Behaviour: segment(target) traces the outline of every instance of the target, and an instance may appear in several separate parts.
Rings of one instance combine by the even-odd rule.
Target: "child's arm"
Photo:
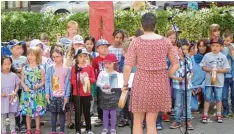
[[[90,83],[92,83],[92,84],[96,82],[94,70],[93,70],[92,66],[89,67],[91,68],[90,71],[91,69],[89,76]]]
[[[48,70],[45,72],[48,72],[44,75],[46,76],[45,79],[45,87],[46,99],[48,100],[49,99],[50,85],[51,83],[52,85],[51,80],[51,75],[54,75],[50,73],[52,72],[50,71],[51,67],[50,67],[46,69]]]
[[[212,69],[205,66],[202,66],[202,70],[206,72],[211,73],[212,71]]]
[[[104,85],[103,80],[103,72],[100,72],[100,73],[97,80],[96,85],[101,88],[103,88]]]
[[[37,84],[34,89],[35,90],[36,90],[43,87],[45,84],[45,70],[43,68],[41,71],[41,83]]]
[[[217,69],[217,73],[226,73],[230,70],[227,68],[223,68],[225,69]]]
[[[30,90],[24,82],[25,77],[24,73],[25,67],[23,67],[21,73],[21,85],[24,89],[25,92],[29,92]]]
[[[72,81],[70,81],[73,86],[77,85],[76,84],[76,78],[75,67],[72,67],[71,72],[71,79],[70,80]]]
[[[65,91],[64,102],[67,103],[71,92],[71,86],[70,79],[71,75],[71,71],[68,67],[68,70],[67,75],[65,81],[66,90]]]

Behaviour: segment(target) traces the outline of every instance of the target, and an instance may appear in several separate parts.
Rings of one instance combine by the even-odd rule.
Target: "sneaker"
[[[19,126],[16,126],[15,129],[16,132],[20,132],[20,130]]]
[[[189,130],[194,130],[194,128],[190,120],[188,123],[187,121],[188,129]]]
[[[216,118],[217,122],[219,123],[223,123],[223,117],[221,115],[217,115]]]
[[[180,127],[182,125],[178,122],[174,121],[170,126],[170,129],[175,129]]]
[[[26,134],[32,134],[32,131],[30,130],[26,130]]]
[[[37,129],[36,128],[34,134],[41,134],[41,131]]]
[[[90,130],[86,132],[88,133],[86,134],[95,134]]]
[[[76,132],[76,134],[81,134],[78,132]]]
[[[6,132],[2,132],[1,134],[8,134]]]
[[[23,124],[21,127],[20,133],[21,131],[21,133],[25,133],[26,131],[26,126]]]
[[[163,130],[162,124],[156,124],[157,131],[158,130]]]
[[[72,123],[70,123],[66,126],[70,129],[74,129],[75,128],[75,124],[71,122]]]
[[[118,127],[124,127],[128,125],[129,125],[127,120],[123,119],[118,123]]]
[[[12,131],[11,134],[17,134],[17,132],[16,131]]]
[[[203,115],[201,119],[201,123],[207,124],[208,122],[208,116],[204,115]]]
[[[116,134],[116,130],[115,129],[111,129],[110,132],[110,134]]]
[[[103,129],[101,134],[108,134],[108,129]]]
[[[86,123],[85,122],[81,122],[81,127],[84,128],[86,127]]]
[[[56,132],[52,132],[49,134],[56,134]]]
[[[165,122],[169,122],[170,121],[169,116],[166,112],[163,116],[164,123]]]
[[[93,125],[96,127],[101,127],[103,124],[102,120],[101,122],[97,122]]]
[[[103,121],[100,119],[95,120],[96,123],[101,123]]]

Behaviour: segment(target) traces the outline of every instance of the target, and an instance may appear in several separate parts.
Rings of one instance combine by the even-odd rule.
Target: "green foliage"
[[[85,37],[89,35],[89,17],[88,13],[64,14],[55,15],[49,13],[45,14],[30,12],[2,12],[1,21],[1,37],[2,41],[8,41],[12,39],[16,39],[21,40],[26,38],[39,38],[41,33],[47,33],[51,37],[51,41],[54,42],[56,41],[56,33],[61,33],[64,37],[66,34],[66,25],[69,20],[73,20],[78,22],[80,27],[80,34]],[[157,25],[156,27],[160,34],[165,35],[171,25],[171,22],[167,20],[171,13],[174,14],[174,21],[181,31],[181,38],[187,38],[192,40],[196,40],[202,37],[207,37],[208,29],[211,24],[216,23],[220,25],[222,32],[227,29],[234,31],[234,15],[230,13],[220,14],[220,12],[229,10],[234,7],[221,7],[211,6],[211,9],[202,9],[198,11],[187,10],[181,11],[177,9],[170,11],[150,11],[157,16]],[[115,15],[115,29],[124,29],[128,31],[130,35],[135,35],[136,30],[141,27],[141,16],[146,12],[122,11],[116,11],[114,17]]]

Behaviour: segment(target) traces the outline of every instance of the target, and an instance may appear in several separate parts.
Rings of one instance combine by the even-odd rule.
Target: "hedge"
[[[2,12],[1,21],[1,37],[2,41],[8,41],[12,39],[17,39],[19,40],[27,38],[39,38],[40,33],[46,33],[50,35],[52,42],[56,41],[56,33],[60,32],[64,36],[66,32],[66,23],[70,20],[74,20],[79,22],[81,35],[85,37],[89,34],[88,27],[89,29],[89,17],[88,13],[64,14],[55,15],[50,13],[44,14],[33,12]],[[208,29],[210,24],[216,23],[220,25],[222,31],[228,29],[234,32],[234,16],[233,12],[225,12],[232,9],[234,9],[234,7],[216,7],[214,6],[208,9],[202,9],[198,11],[187,10],[181,11],[179,9],[168,11],[158,10],[160,11],[149,11],[157,15],[157,29],[161,35],[165,35],[165,34],[171,25],[171,23],[167,18],[173,14],[174,14],[174,20],[176,24],[182,32],[181,34],[181,38],[187,38],[191,40],[196,40],[202,37],[207,37]],[[140,27],[140,21],[141,17],[146,11],[142,12],[126,11],[116,11],[115,14],[115,29],[124,29],[128,31],[130,35],[134,35],[136,30]],[[222,14],[221,15],[221,11],[226,13]]]

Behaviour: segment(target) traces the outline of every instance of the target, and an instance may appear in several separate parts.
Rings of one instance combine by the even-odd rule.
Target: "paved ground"
[[[234,134],[234,118],[231,118],[225,119],[223,124],[219,124],[215,122],[215,120],[214,116],[212,116],[209,123],[204,125],[200,123],[199,118],[200,115],[196,114],[194,114],[193,124],[195,128],[195,130],[194,131],[190,131],[189,134]],[[182,131],[184,132],[184,128],[173,130],[172,130],[167,127],[171,124],[169,123],[163,123],[164,129],[164,130],[159,131],[159,133],[157,134],[183,134]],[[51,125],[50,124],[50,113],[48,113],[43,117],[42,121],[45,122],[45,125],[41,127],[42,133],[43,134],[49,134],[50,132]],[[122,128],[117,128],[117,133],[120,134],[130,134],[131,132],[131,131],[130,127],[126,127]],[[93,130],[95,134],[101,134],[102,128],[103,127],[93,127]],[[66,134],[75,134],[75,130],[74,129],[72,130],[66,128]],[[92,124],[93,124],[96,117],[92,117]],[[82,132],[85,134],[85,130],[83,128]],[[57,129],[59,132],[59,127]]]

